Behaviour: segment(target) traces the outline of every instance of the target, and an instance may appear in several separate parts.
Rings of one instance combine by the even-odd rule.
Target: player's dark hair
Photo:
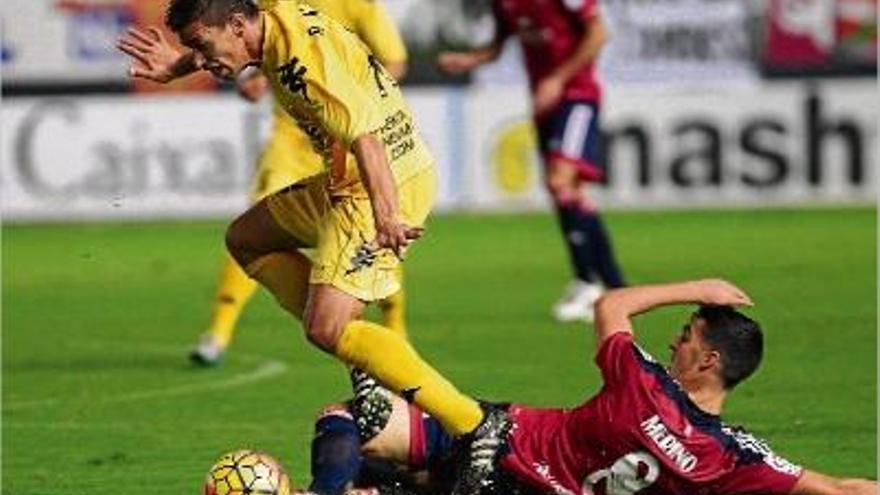
[[[749,377],[759,367],[763,353],[763,337],[761,329],[758,323],[729,306],[721,306],[703,305],[697,311],[696,316],[705,321],[706,325],[702,335],[705,342],[720,354],[722,365],[721,375],[725,388],[729,390],[734,388],[737,384]]]
[[[216,26],[225,24],[231,15],[240,13],[251,19],[258,15],[259,9],[255,0],[172,0],[166,12],[165,23],[173,32],[179,32],[192,23],[199,20],[210,26]]]

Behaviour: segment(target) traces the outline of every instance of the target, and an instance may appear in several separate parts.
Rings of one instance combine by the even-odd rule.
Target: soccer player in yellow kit
[[[308,6],[279,0],[261,10],[248,0],[172,0],[166,22],[191,51],[190,62],[226,80],[246,78],[251,69],[261,70],[270,80],[274,96],[309,137],[313,148],[324,156],[325,172],[264,198],[233,222],[227,232],[227,245],[233,257],[249,275],[271,291],[283,308],[302,320],[310,342],[380,380],[385,386],[437,418],[448,431],[469,441],[470,462],[463,471],[455,495],[476,493],[493,468],[485,459],[494,455],[510,425],[505,416],[493,410],[485,414],[477,402],[461,393],[419,357],[405,337],[382,326],[359,319],[366,303],[383,299],[400,288],[396,267],[407,246],[422,235],[422,226],[436,198],[436,178],[432,158],[418,132],[396,82],[355,34]],[[300,252],[303,247],[316,249],[311,261]]]
[[[273,105],[273,120],[271,137],[260,156],[250,195],[253,203],[296,182],[320,173],[323,167],[322,156],[313,150],[308,137],[276,101]],[[399,80],[405,75],[407,55],[405,45],[391,18],[380,2],[364,0],[309,0],[308,4],[318,9],[358,35],[395,80]],[[189,356],[195,363],[211,365],[219,363],[234,335],[237,322],[258,284],[247,276],[233,259],[226,257],[222,268],[210,323],[207,330]],[[133,30],[120,41],[120,49],[151,67],[134,67],[140,77],[164,82],[188,75],[196,66],[173,66],[182,54],[160,35]],[[379,302],[385,326],[397,332],[405,333],[405,300],[403,287],[398,291]],[[239,92],[250,101],[260,100],[267,89],[265,76],[257,75],[251,79],[239,82]]]
[[[254,203],[295,182],[320,173],[323,164],[321,156],[314,151],[306,135],[277,102],[273,102],[273,121],[272,136],[261,154],[251,196]],[[309,0],[308,3],[358,35],[391,75],[399,81],[405,73],[407,56],[406,48],[391,18],[379,2],[363,0]],[[190,356],[195,362],[210,364],[217,361],[229,344],[235,332],[235,325],[246,303],[256,289],[257,283],[248,277],[233,260],[227,258],[222,271],[210,327]],[[397,332],[405,333],[405,302],[404,289],[401,284],[401,289],[379,302],[385,326]]]

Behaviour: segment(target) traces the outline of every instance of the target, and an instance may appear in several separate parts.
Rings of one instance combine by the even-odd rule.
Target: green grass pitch
[[[13,495],[198,494],[205,469],[224,451],[247,446],[265,449],[281,459],[300,484],[308,477],[307,449],[313,418],[320,405],[347,397],[347,379],[341,365],[307,345],[298,324],[284,314],[265,293],[257,296],[241,321],[239,337],[224,366],[210,370],[191,369],[184,357],[207,321],[221,255],[222,222],[5,227],[3,233],[2,493]],[[767,337],[766,360],[758,374],[733,394],[724,418],[768,439],[778,453],[804,465],[841,475],[876,476],[876,210],[872,209],[830,209],[826,210],[618,213],[607,216],[622,263],[633,284],[722,275],[744,286],[758,303],[750,312],[764,324]],[[463,389],[479,396],[545,405],[574,405],[597,389],[598,373],[592,363],[594,347],[589,326],[554,324],[548,310],[568,280],[567,263],[554,220],[549,215],[447,216],[432,219],[427,236],[412,250],[408,264],[410,334],[423,355]],[[643,344],[661,360],[668,358],[667,344],[691,311],[683,307],[663,310],[636,320]]]

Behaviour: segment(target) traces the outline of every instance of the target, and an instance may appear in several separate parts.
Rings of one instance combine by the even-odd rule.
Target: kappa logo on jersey
[[[382,98],[386,98],[389,94],[387,89],[383,80],[387,82],[393,86],[397,86],[397,82],[386,72],[384,67],[376,56],[371,53],[368,57],[368,63],[373,73],[376,85]]]
[[[304,66],[300,65],[300,61],[298,57],[293,57],[290,61],[276,69],[280,75],[280,83],[289,89],[288,90],[295,94],[298,94],[309,103],[313,103],[307,94],[307,85],[304,77],[308,69]]]
[[[698,462],[697,457],[687,450],[678,438],[670,432],[666,425],[661,420],[659,416],[655,414],[640,424],[643,431],[668,458],[683,472],[691,472],[697,466]]]

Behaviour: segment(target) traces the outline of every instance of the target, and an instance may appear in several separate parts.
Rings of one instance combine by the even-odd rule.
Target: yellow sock
[[[401,287],[399,291],[384,299],[378,303],[382,313],[384,326],[397,333],[406,336],[407,332],[405,318],[406,306],[405,287],[402,264],[399,264],[397,270],[399,279],[401,283]]]
[[[482,422],[483,412],[476,401],[460,392],[448,381],[421,359],[417,353],[403,336],[376,324],[357,319],[346,326],[336,346],[335,354],[348,363],[365,371],[397,394],[415,403],[441,423],[446,431],[458,436],[472,431]]]
[[[234,335],[236,324],[246,304],[257,288],[257,284],[247,276],[234,260],[227,256],[222,269],[210,324],[208,328],[208,332],[220,346],[224,347],[228,346]]]
[[[271,292],[281,306],[300,320],[302,319],[308,295],[309,286],[308,282],[311,269],[311,264],[305,256],[298,252],[275,252],[261,257],[249,264],[245,270],[250,276]]]

